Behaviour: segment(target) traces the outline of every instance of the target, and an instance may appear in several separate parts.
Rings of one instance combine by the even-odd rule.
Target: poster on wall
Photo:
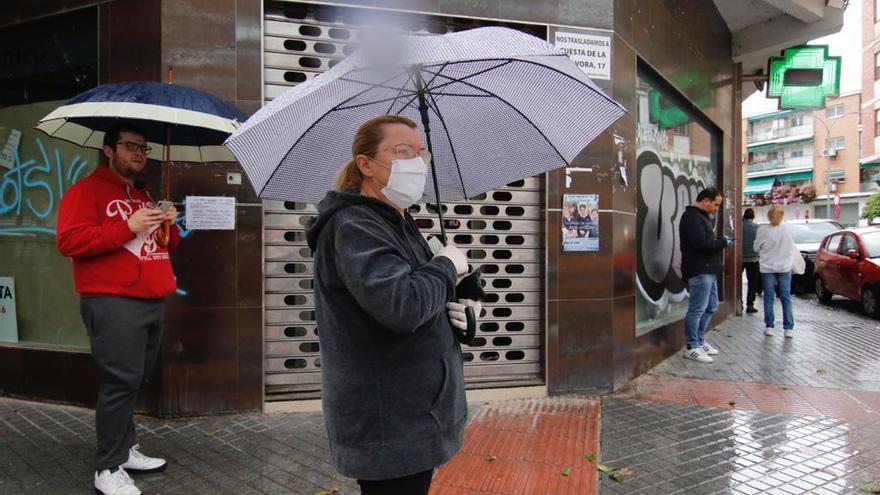
[[[717,136],[703,125],[693,120],[689,114],[675,103],[675,99],[639,75],[638,84],[638,118],[636,142],[637,190],[637,217],[636,336],[683,319],[687,311],[688,295],[686,283],[682,280],[680,243],[678,225],[686,207],[692,204],[701,189],[717,185],[718,165],[716,159]],[[657,105],[658,95],[667,100],[667,105]]]
[[[18,333],[14,284],[14,277],[0,277],[0,341],[7,342],[19,342]]]
[[[575,252],[579,251],[594,252],[599,250],[599,194],[564,194],[563,199],[562,232],[562,239],[563,251],[570,251]]]

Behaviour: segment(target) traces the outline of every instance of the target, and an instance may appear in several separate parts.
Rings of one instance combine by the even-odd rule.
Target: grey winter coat
[[[318,206],[319,216],[308,228],[307,241],[314,253],[315,301],[321,359],[322,401],[334,467],[343,475],[358,479],[375,480],[402,477],[437,467],[452,457],[461,447],[467,412],[461,354],[454,337],[444,305],[454,297],[457,270],[447,257],[434,258],[410,215],[403,216],[384,202],[355,193],[330,192]]]
[[[759,226],[752,219],[744,219],[742,228],[743,234],[743,262],[757,262],[759,259],[758,253],[754,250],[754,244]]]

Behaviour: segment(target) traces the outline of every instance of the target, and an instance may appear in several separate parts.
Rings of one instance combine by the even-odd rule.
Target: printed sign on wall
[[[592,79],[611,79],[611,36],[587,34],[557,31],[554,37],[554,45],[564,51],[577,66]]]
[[[235,197],[186,196],[185,208],[186,230],[235,230]]]
[[[14,285],[14,277],[0,277],[0,341],[11,342],[19,342],[18,336],[17,321]]]

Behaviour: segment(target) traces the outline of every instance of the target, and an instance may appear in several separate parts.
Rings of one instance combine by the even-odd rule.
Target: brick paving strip
[[[618,398],[628,398],[651,402],[666,402],[713,407],[816,416],[824,416],[853,421],[880,421],[880,392],[873,391],[849,390],[760,383],[736,382],[721,380],[701,379],[667,376],[645,375],[634,381],[614,396]]]
[[[437,472],[432,485],[431,495],[496,494],[514,495],[549,494],[561,495],[576,494],[581,495],[598,493],[596,463],[587,459],[588,454],[599,455],[598,429],[600,408],[600,399],[585,397],[556,397],[552,398],[500,401],[483,405],[467,426],[463,450]]]

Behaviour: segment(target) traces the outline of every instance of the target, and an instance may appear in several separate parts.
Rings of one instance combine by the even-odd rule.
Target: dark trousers
[[[95,426],[97,438],[96,470],[114,469],[127,461],[129,450],[136,442],[133,417],[135,400],[142,382],[149,374],[157,359],[162,329],[163,301],[120,297],[89,297],[81,299],[81,314],[89,335],[93,360],[104,376],[99,390],[95,414]]]
[[[759,269],[759,262],[755,261],[756,262],[743,262],[743,269],[746,273],[747,281],[747,294],[746,303],[747,307],[753,307],[756,299],[756,294],[762,290],[761,275]]]
[[[383,480],[357,480],[358,485],[361,486],[361,495],[427,495],[430,487],[433,474],[433,469],[405,477]]]

